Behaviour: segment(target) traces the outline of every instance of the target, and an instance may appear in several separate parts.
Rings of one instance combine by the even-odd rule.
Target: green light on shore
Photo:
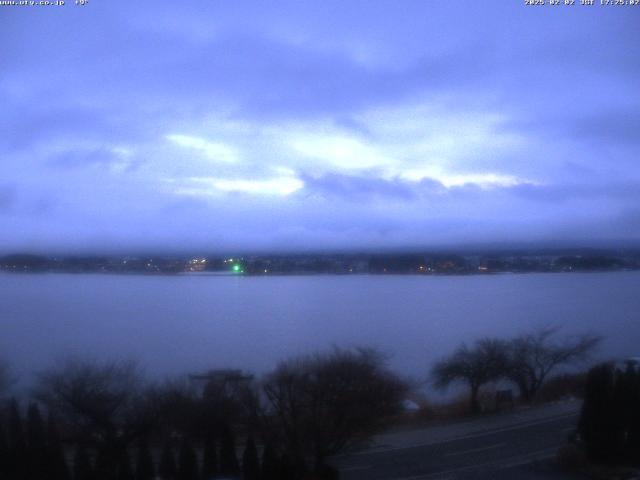
[[[233,271],[235,272],[239,272],[240,270],[240,266],[236,264],[236,265],[233,266]]]

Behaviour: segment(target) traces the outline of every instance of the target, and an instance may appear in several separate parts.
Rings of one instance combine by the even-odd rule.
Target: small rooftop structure
[[[202,374],[193,374],[189,375],[190,380],[220,383],[235,383],[244,382],[252,380],[254,376],[243,372],[242,370],[236,369],[219,369],[215,370],[211,370]]]

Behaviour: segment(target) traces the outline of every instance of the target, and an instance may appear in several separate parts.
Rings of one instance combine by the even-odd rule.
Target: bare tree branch
[[[476,414],[479,410],[478,394],[481,386],[504,375],[507,362],[507,348],[504,341],[497,339],[485,338],[475,342],[472,348],[463,344],[450,356],[436,363],[431,373],[435,387],[442,389],[446,388],[452,383],[458,381],[465,383],[470,386],[470,401],[471,411]]]
[[[530,402],[534,400],[540,388],[550,373],[558,367],[586,360],[602,340],[600,336],[586,334],[576,337],[567,337],[559,341],[554,340],[559,328],[545,328],[516,337],[509,342],[509,363],[507,375],[518,387],[522,397],[525,401]]]
[[[286,440],[290,452],[297,462],[303,462],[310,457],[319,465],[328,456],[345,450],[366,439],[379,428],[384,419],[400,410],[407,386],[386,368],[384,358],[379,352],[371,349],[346,350],[336,349],[329,353],[316,354],[283,362],[266,379],[263,389],[267,403],[267,413],[279,420],[278,424]]]
[[[69,359],[58,367],[55,367],[40,374],[34,395],[79,435],[98,444],[127,444],[141,434],[142,430],[148,428],[147,411],[142,408],[142,379],[135,362],[99,362],[77,359]]]
[[[13,378],[12,378],[10,369],[9,364],[4,358],[0,358],[0,397],[9,391],[10,387],[13,382]]]

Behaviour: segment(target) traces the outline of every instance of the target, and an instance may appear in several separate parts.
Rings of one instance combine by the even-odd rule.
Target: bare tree
[[[8,392],[10,387],[13,382],[13,378],[12,378],[9,364],[4,358],[0,357],[0,399],[7,392]]]
[[[432,376],[436,387],[443,389],[448,387],[452,383],[456,381],[466,383],[470,388],[470,407],[472,413],[478,413],[480,409],[478,395],[480,387],[488,382],[496,380],[504,375],[507,362],[507,349],[504,341],[496,339],[485,338],[475,342],[471,348],[463,344],[450,356],[439,361],[432,369]]]
[[[149,428],[151,421],[149,410],[145,408],[142,392],[142,379],[134,362],[96,362],[87,360],[71,359],[59,366],[40,374],[37,386],[34,392],[35,397],[45,404],[79,439],[95,446],[101,461],[99,466],[105,470],[97,473],[105,478],[114,473],[107,470],[116,464],[129,445]]]
[[[191,437],[198,437],[211,429],[211,423],[204,413],[201,396],[196,386],[185,377],[170,379],[151,386],[148,390],[147,395],[153,406],[154,411],[157,412],[159,426],[165,435],[171,435],[177,433]]]
[[[252,374],[241,370],[229,369],[210,370],[204,375],[190,377],[194,379],[204,380],[204,387],[202,393],[202,400],[209,415],[218,426],[226,424],[231,425],[242,423],[250,430],[256,428],[259,411],[258,390]]]
[[[313,459],[316,468],[322,468],[326,457],[343,451],[366,439],[381,426],[385,419],[399,411],[407,388],[405,383],[387,369],[383,356],[371,349],[342,350],[336,349],[330,352],[283,361],[266,379],[263,388],[267,401],[267,414],[275,420],[286,440],[288,453],[294,460],[298,469],[309,459]]]
[[[507,377],[516,384],[524,401],[532,402],[546,378],[556,367],[586,360],[602,340],[599,336],[587,334],[576,337],[566,337],[559,341],[554,338],[558,328],[545,328],[537,331],[516,337],[509,342],[509,356],[507,372]]]

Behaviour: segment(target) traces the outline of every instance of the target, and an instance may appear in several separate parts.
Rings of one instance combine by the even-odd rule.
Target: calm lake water
[[[372,345],[392,354],[391,366],[402,373],[423,378],[434,360],[449,352],[461,342],[492,335],[508,336],[540,326],[559,325],[564,333],[597,332],[607,337],[599,352],[602,357],[640,356],[640,272],[572,274],[511,274],[487,276],[298,276],[272,277],[166,276],[34,274],[0,274],[0,355],[9,359],[16,374],[26,383],[32,374],[64,355],[77,354],[103,358],[133,357],[151,374],[174,374],[214,368],[237,367],[264,373],[286,356],[335,346]]]

